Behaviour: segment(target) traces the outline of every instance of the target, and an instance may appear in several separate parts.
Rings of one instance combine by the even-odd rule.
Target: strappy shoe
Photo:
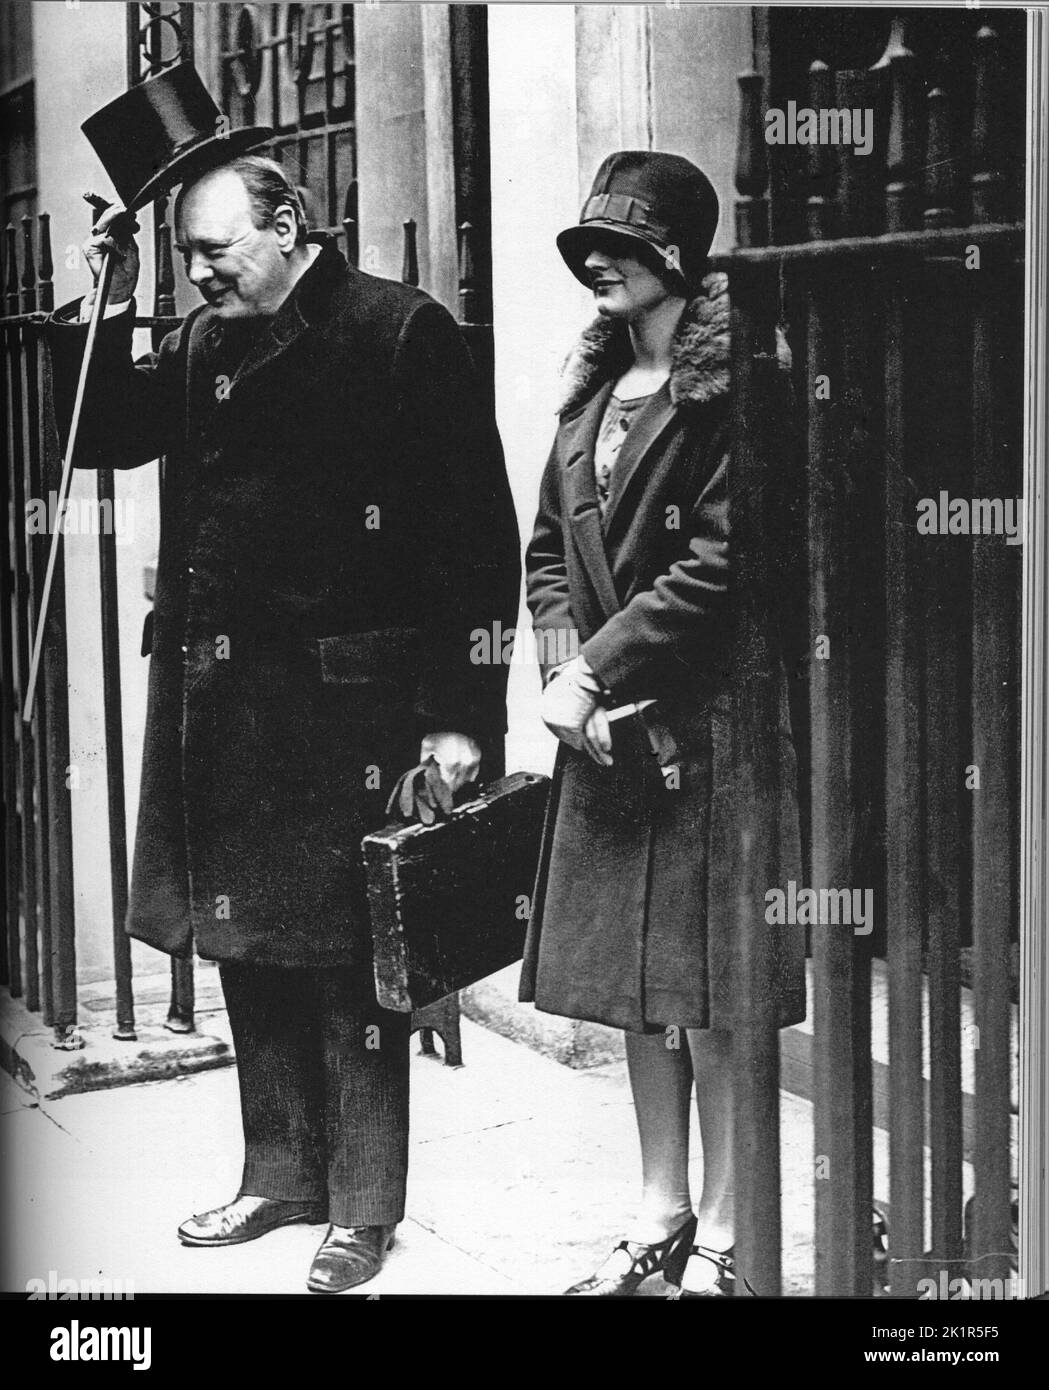
[[[872,1206],[873,1271],[873,1297],[885,1297],[889,1289],[889,1241],[887,1223],[883,1213],[877,1206]]]
[[[691,1290],[679,1287],[668,1293],[667,1298],[711,1297],[734,1296],[737,1282],[733,1247],[721,1252],[699,1245],[692,1245],[689,1252],[689,1257],[698,1257],[706,1260],[715,1266],[717,1271],[716,1277],[709,1288],[702,1290]],[[682,1278],[685,1273],[682,1267]],[[747,1289],[752,1292],[747,1284]]]
[[[630,1266],[623,1274],[605,1276],[599,1272],[565,1290],[566,1296],[587,1296],[608,1297],[633,1295],[643,1281],[660,1271],[667,1283],[679,1284],[696,1229],[696,1217],[692,1214],[674,1233],[661,1242],[647,1245],[623,1240],[614,1248],[613,1257],[620,1250],[627,1252],[631,1258]]]

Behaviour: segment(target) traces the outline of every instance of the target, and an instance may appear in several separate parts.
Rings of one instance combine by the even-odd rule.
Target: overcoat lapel
[[[594,480],[594,456],[600,425],[614,385],[607,381],[581,410],[561,420],[566,508],[576,546],[607,620],[621,608],[613,580],[605,541],[630,482],[676,418],[677,412],[667,383],[642,407],[627,434],[613,469],[609,499],[602,519]]]
[[[268,331],[260,335],[247,354],[234,375],[231,385],[231,390],[242,384],[247,379],[268,366],[287,350],[309,326],[298,303],[298,296],[293,293],[281,307],[269,325]]]
[[[575,414],[562,418],[561,428],[565,505],[573,537],[581,560],[607,620],[620,609],[606,553],[594,474],[594,454],[598,432],[612,389],[612,382],[606,382],[589,402]]]

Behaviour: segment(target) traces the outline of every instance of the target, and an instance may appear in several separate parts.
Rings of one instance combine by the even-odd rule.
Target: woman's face
[[[664,280],[635,257],[633,240],[610,233],[595,240],[593,248],[585,260],[585,267],[590,279],[598,311],[602,316],[632,321],[673,296]]]

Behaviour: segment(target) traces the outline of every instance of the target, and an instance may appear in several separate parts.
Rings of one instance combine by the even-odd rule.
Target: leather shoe
[[[240,1195],[230,1203],[202,1214],[194,1215],[178,1228],[178,1238],[183,1244],[193,1246],[226,1246],[252,1241],[278,1228],[293,1224],[318,1224],[326,1219],[325,1206],[311,1201],[292,1201],[273,1199],[252,1195]]]
[[[310,1268],[306,1286],[312,1291],[323,1293],[339,1293],[366,1282],[378,1274],[384,1262],[385,1255],[394,1244],[396,1225],[375,1225],[355,1227],[343,1227],[332,1224],[317,1253]]]
[[[692,1245],[689,1255],[701,1260],[714,1267],[714,1273],[709,1284],[701,1289],[688,1289],[678,1280],[679,1286],[668,1293],[667,1298],[721,1297],[732,1296],[736,1293],[737,1277],[735,1265],[734,1247],[720,1252],[704,1246]],[[753,1294],[753,1290],[748,1282],[744,1278],[743,1283],[749,1293]]]
[[[690,1214],[678,1229],[661,1242],[646,1244],[621,1241],[598,1272],[564,1290],[567,1296],[615,1297],[633,1295],[644,1280],[658,1271],[662,1272],[665,1281],[674,1287],[679,1284],[696,1229],[697,1222],[695,1214]]]

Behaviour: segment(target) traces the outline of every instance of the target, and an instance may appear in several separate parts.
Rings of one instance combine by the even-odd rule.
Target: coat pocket
[[[397,627],[337,635],[318,639],[321,675],[323,683],[350,686],[387,687],[394,693],[410,699],[418,675],[421,629]]]

